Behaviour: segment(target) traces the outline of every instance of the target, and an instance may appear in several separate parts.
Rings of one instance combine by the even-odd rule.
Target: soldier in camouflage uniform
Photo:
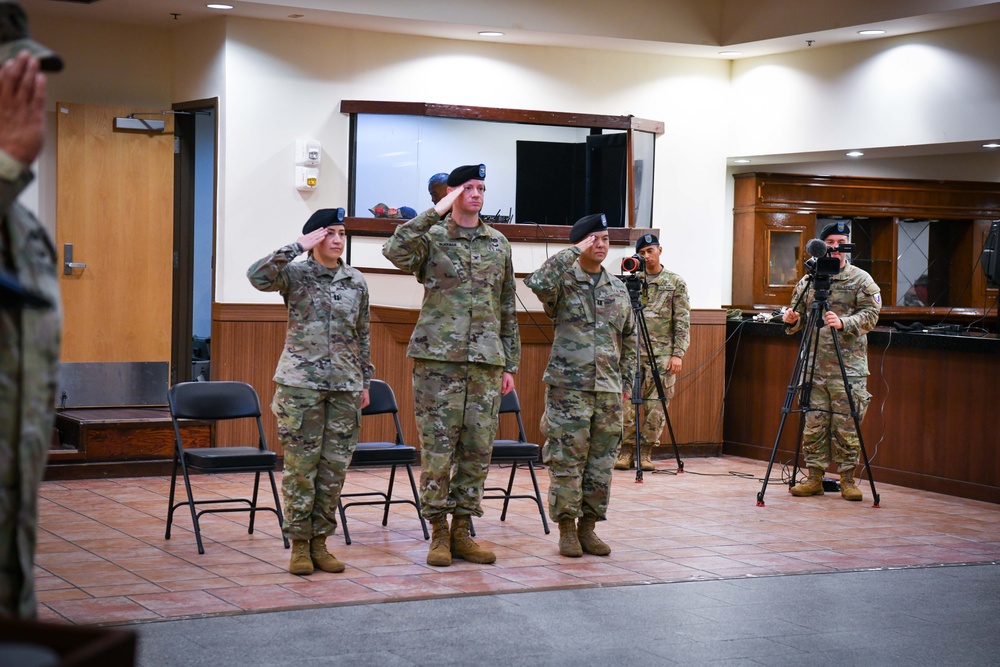
[[[48,233],[35,216],[15,201],[33,177],[28,168],[39,154],[44,135],[45,76],[39,71],[59,71],[63,64],[57,55],[28,39],[26,18],[18,5],[0,2],[0,202],[0,616],[35,618],[34,560],[37,541],[38,492],[51,443],[61,334],[61,314],[56,252]]]
[[[481,500],[497,429],[500,397],[514,388],[514,378],[520,358],[520,339],[516,321],[515,288],[510,245],[505,237],[479,219],[485,191],[485,165],[467,165],[453,170],[447,179],[448,193],[431,208],[399,227],[383,247],[383,253],[398,269],[413,274],[424,287],[424,298],[407,353],[414,361],[413,377],[415,416],[422,446],[421,511],[434,529],[426,563],[438,566],[450,566],[453,557],[476,563],[494,563],[496,555],[470,539],[471,516],[482,516]],[[449,532],[447,516],[455,515]]]
[[[340,260],[346,244],[343,209],[321,209],[308,219],[298,240],[257,261],[248,271],[248,278],[258,290],[280,292],[289,311],[285,345],[273,380],[277,383],[272,408],[278,420],[278,435],[284,451],[283,497],[286,535],[293,541],[289,572],[302,575],[313,573],[315,567],[328,572],[342,572],[346,566],[327,551],[326,538],[335,532],[338,503],[348,466],[357,443],[361,409],[369,403],[368,390],[374,370],[370,362],[370,325],[368,288],[362,273]],[[310,252],[305,262],[291,261],[304,252]]]
[[[803,450],[809,475],[807,479],[789,490],[795,496],[823,495],[822,476],[832,459],[837,465],[841,480],[841,495],[845,500],[862,501],[862,492],[855,484],[854,473],[859,461],[860,445],[832,338],[831,328],[837,330],[848,384],[860,421],[864,419],[871,397],[867,390],[868,363],[867,358],[867,333],[876,326],[881,306],[880,289],[868,273],[847,263],[847,256],[834,250],[830,255],[840,261],[841,272],[832,277],[827,311],[823,316],[825,325],[820,329],[818,348],[814,359],[815,372],[803,434]],[[782,314],[789,334],[799,331],[814,300],[814,290],[807,275],[797,283],[792,299],[793,307]],[[820,235],[829,248],[836,249],[840,244],[849,242],[850,228],[848,222],[838,221],[825,226]]]
[[[554,320],[554,339],[548,365],[543,378],[546,385],[546,407],[540,425],[546,438],[542,456],[550,471],[549,512],[560,528],[559,551],[562,556],[608,555],[612,549],[594,533],[595,523],[606,519],[614,459],[622,438],[622,405],[627,398],[636,361],[636,327],[626,285],[600,266],[610,247],[605,215],[597,214],[581,218],[569,232],[574,246],[556,253],[525,279],[525,284],[538,296],[548,316]]]
[[[686,283],[681,276],[665,269],[660,262],[662,249],[655,234],[645,234],[636,242],[636,251],[645,261],[645,270],[637,275],[646,283],[647,302],[642,312],[650,344],[656,356],[655,361],[643,356],[642,383],[642,394],[644,418],[641,424],[640,463],[642,470],[654,470],[651,454],[654,446],[658,443],[667,418],[657,392],[651,366],[654,361],[660,377],[666,403],[668,407],[674,393],[676,379],[682,368],[682,360],[690,344],[690,307]],[[625,405],[624,438],[614,468],[625,470],[632,467],[635,449],[636,427],[635,405],[630,401]]]

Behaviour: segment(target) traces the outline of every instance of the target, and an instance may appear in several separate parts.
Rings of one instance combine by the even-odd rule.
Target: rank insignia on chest
[[[481,261],[481,255],[478,253],[474,253],[470,256],[473,262],[477,262]]]
[[[496,252],[500,250],[500,240],[495,238],[490,238],[490,250]]]

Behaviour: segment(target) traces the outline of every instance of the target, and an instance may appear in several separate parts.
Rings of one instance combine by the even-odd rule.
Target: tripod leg
[[[876,490],[870,466],[870,462],[864,444],[861,428],[861,419],[847,375],[838,336],[836,330],[831,330],[835,350],[838,361],[844,388],[854,425],[865,467],[873,497],[873,508],[880,508],[880,497]]]
[[[682,474],[684,465],[679,454],[679,450],[669,417],[667,402],[661,376],[660,375],[656,356],[653,350],[643,312],[640,309],[637,313],[641,343],[640,350],[645,347],[652,377],[658,400],[663,410],[677,465],[677,472]]]

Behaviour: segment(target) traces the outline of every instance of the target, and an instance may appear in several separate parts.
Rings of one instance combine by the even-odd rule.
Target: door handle
[[[73,275],[73,269],[77,268],[82,269],[88,266],[84,263],[75,263],[72,261],[73,257],[73,245],[69,242],[64,245],[64,275]]]

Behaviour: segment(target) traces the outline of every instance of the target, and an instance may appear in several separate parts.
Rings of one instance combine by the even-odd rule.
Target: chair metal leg
[[[255,481],[250,511],[250,518],[248,530],[248,534],[253,534],[254,525],[256,516],[259,491],[260,473],[258,470],[255,474]]]
[[[529,470],[535,493],[535,498],[543,524],[545,534],[550,534],[550,529],[547,520],[542,501],[533,463],[528,461]]]
[[[275,503],[277,517],[278,517],[279,528],[281,532],[284,546],[284,548],[289,549],[290,545],[288,538],[283,529],[283,515],[275,479],[273,471],[269,470],[268,473]]]
[[[170,539],[172,520],[175,508],[174,505],[176,478],[178,462],[176,454],[175,455],[173,465],[173,469],[168,504],[168,514],[166,524],[165,539]]]
[[[341,525],[345,540],[345,544],[349,545],[352,543],[347,524],[347,520],[342,501],[338,497],[338,507],[339,513],[341,520]]]
[[[504,502],[500,519],[501,521],[505,521],[507,511],[512,491],[513,485],[518,463],[516,461],[511,464],[511,472],[505,492]]]
[[[204,548],[200,532],[199,520],[194,501],[188,473],[185,463],[181,460],[181,469],[182,471],[190,510],[199,554],[204,554]]]
[[[425,540],[430,540],[430,535],[427,528],[426,522],[422,514],[419,496],[412,469],[410,465],[406,465],[406,468],[414,498],[414,502]]]
[[[391,471],[387,491],[385,497],[385,502],[382,523],[383,527],[387,526],[387,523],[390,509],[396,471],[398,465],[392,464]]]

